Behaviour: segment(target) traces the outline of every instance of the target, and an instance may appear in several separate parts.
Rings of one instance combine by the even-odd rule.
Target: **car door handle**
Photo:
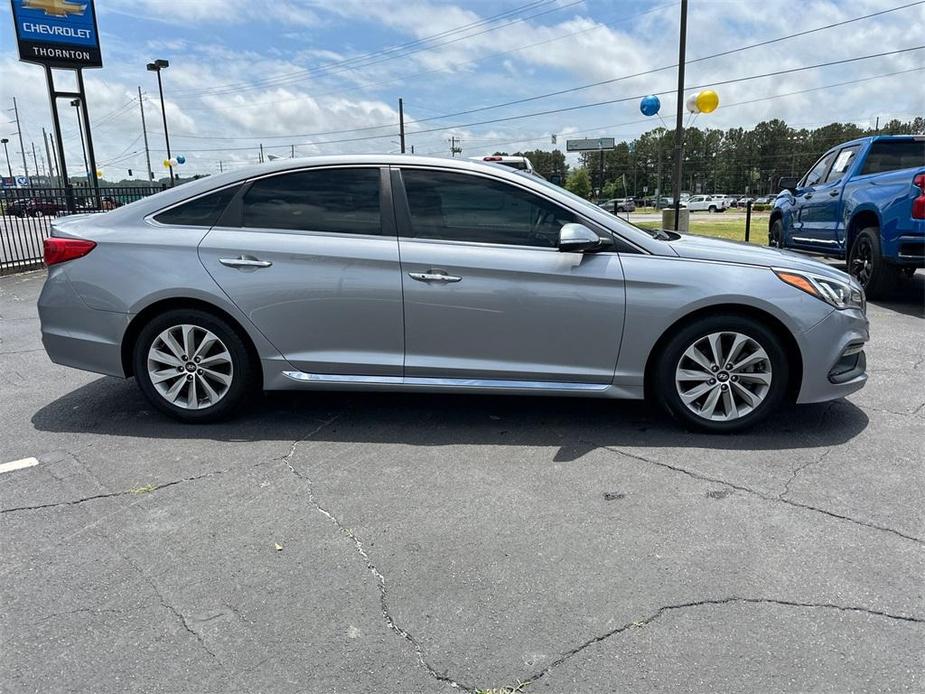
[[[807,193],[803,195],[803,198],[809,200],[807,199],[811,199],[813,196],[813,194],[812,193]]]
[[[831,197],[835,197],[839,195],[840,193],[840,191],[836,189],[829,192],[829,194]]]
[[[417,281],[427,282],[432,281],[444,282],[449,283],[453,283],[461,281],[463,277],[449,275],[442,272],[429,271],[431,272],[409,272],[409,277]]]
[[[270,261],[262,260],[242,256],[237,258],[219,258],[219,262],[225,266],[239,268],[263,268],[270,267],[273,263]]]

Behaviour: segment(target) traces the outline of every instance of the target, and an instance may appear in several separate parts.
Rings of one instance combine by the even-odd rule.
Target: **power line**
[[[516,23],[555,12],[559,12],[584,2],[584,0],[574,0],[570,3],[530,15],[513,19],[506,23],[491,27],[478,32],[431,45],[419,45],[397,55],[386,55],[376,60],[367,60],[368,57],[377,57],[375,53],[366,58],[354,58],[313,69],[307,69],[285,75],[274,76],[252,82],[227,85],[201,90],[174,94],[176,98],[203,95],[217,95],[248,90],[300,80],[328,73],[367,67],[428,50],[434,49],[505,28]],[[534,2],[498,16],[487,18],[472,25],[487,24],[500,16],[509,15],[539,5],[546,4],[554,0],[542,0],[542,2]],[[446,33],[453,33],[469,27],[463,27]],[[341,65],[343,63],[360,60],[349,65]],[[426,41],[422,40],[413,43],[421,43]]]
[[[406,125],[431,122],[530,102],[645,76],[677,67],[676,63],[610,79],[501,103],[469,109],[462,111],[406,121]],[[915,6],[925,4],[925,0],[917,1],[791,34],[728,50],[687,61],[687,64],[697,63],[751,49],[826,30]],[[314,137],[350,133],[356,133],[395,127],[395,122],[380,125],[331,130],[311,133],[276,135],[258,135],[241,137],[185,136],[189,139],[239,140]],[[840,64],[837,60],[819,65],[826,66]],[[718,82],[708,86],[714,86],[724,84],[729,82]],[[432,132],[435,130],[415,131],[410,133]],[[591,105],[615,103],[615,100]],[[557,111],[543,111],[541,115]],[[503,119],[496,121],[486,121],[486,123],[499,122]],[[670,92],[657,92],[662,95]],[[770,74],[787,74],[786,72]],[[587,106],[572,107],[583,108]]]

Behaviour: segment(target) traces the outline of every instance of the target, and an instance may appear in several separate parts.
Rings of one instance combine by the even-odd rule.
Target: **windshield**
[[[601,208],[597,205],[569,191],[565,188],[538,177],[530,176],[530,179],[556,191],[560,194],[565,195],[581,207],[599,213]],[[672,237],[664,231],[649,229],[635,225],[624,218],[616,218],[622,223],[631,226],[644,232],[656,239],[661,240],[668,240]]]

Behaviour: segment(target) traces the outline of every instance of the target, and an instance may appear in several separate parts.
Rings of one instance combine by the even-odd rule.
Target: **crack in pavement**
[[[0,514],[37,510],[66,506],[73,506],[96,500],[131,495],[140,495],[152,493],[170,487],[189,482],[197,481],[226,473],[229,470],[216,470],[204,474],[185,478],[147,487],[93,495],[73,500],[29,506],[14,507],[0,510]]]
[[[819,456],[815,459],[791,468],[791,476],[785,483],[784,488],[778,496],[778,500],[785,501],[784,497],[789,493],[791,484],[795,481],[796,477],[807,467],[821,463],[831,452],[833,448],[828,448]]]
[[[339,418],[339,414],[325,421],[300,439],[293,442],[288,454],[281,459],[291,473],[306,483],[308,501],[312,507],[324,516],[345,536],[352,542],[356,553],[361,557],[370,573],[375,579],[379,595],[380,610],[388,628],[412,646],[420,666],[436,679],[454,688],[470,692],[474,689],[461,683],[444,673],[439,672],[427,661],[422,647],[412,634],[398,624],[393,617],[388,601],[387,587],[385,578],[374,563],[357,535],[340,521],[333,512],[322,506],[315,497],[313,482],[309,475],[299,472],[291,463],[299,445],[306,441]]]
[[[818,507],[784,498],[770,495],[748,487],[692,471],[685,468],[626,452],[614,447],[604,446],[603,449],[638,461],[657,466],[677,472],[699,480],[724,485],[733,489],[750,494],[767,501],[781,503],[798,508],[815,512],[833,518],[849,522],[856,525],[889,533],[920,544],[925,544],[925,540],[888,527],[857,519]]]
[[[551,663],[528,678],[526,682],[532,683],[545,676],[550,672],[587,648],[631,629],[644,627],[670,612],[705,606],[720,606],[730,604],[764,604],[800,608],[823,609],[833,609],[845,612],[856,612],[898,621],[920,624],[925,623],[925,618],[890,613],[870,608],[830,603],[799,602],[781,599],[731,596],[724,598],[707,599],[663,606],[645,618],[622,625],[588,640],[564,653]]]

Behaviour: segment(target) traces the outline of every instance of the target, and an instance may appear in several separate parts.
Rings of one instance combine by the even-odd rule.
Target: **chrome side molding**
[[[297,371],[283,371],[283,375],[292,380],[306,383],[413,386],[425,386],[525,390],[596,391],[606,390],[611,384],[560,382],[552,382],[498,379],[468,379],[417,377],[323,374],[316,374]]]

